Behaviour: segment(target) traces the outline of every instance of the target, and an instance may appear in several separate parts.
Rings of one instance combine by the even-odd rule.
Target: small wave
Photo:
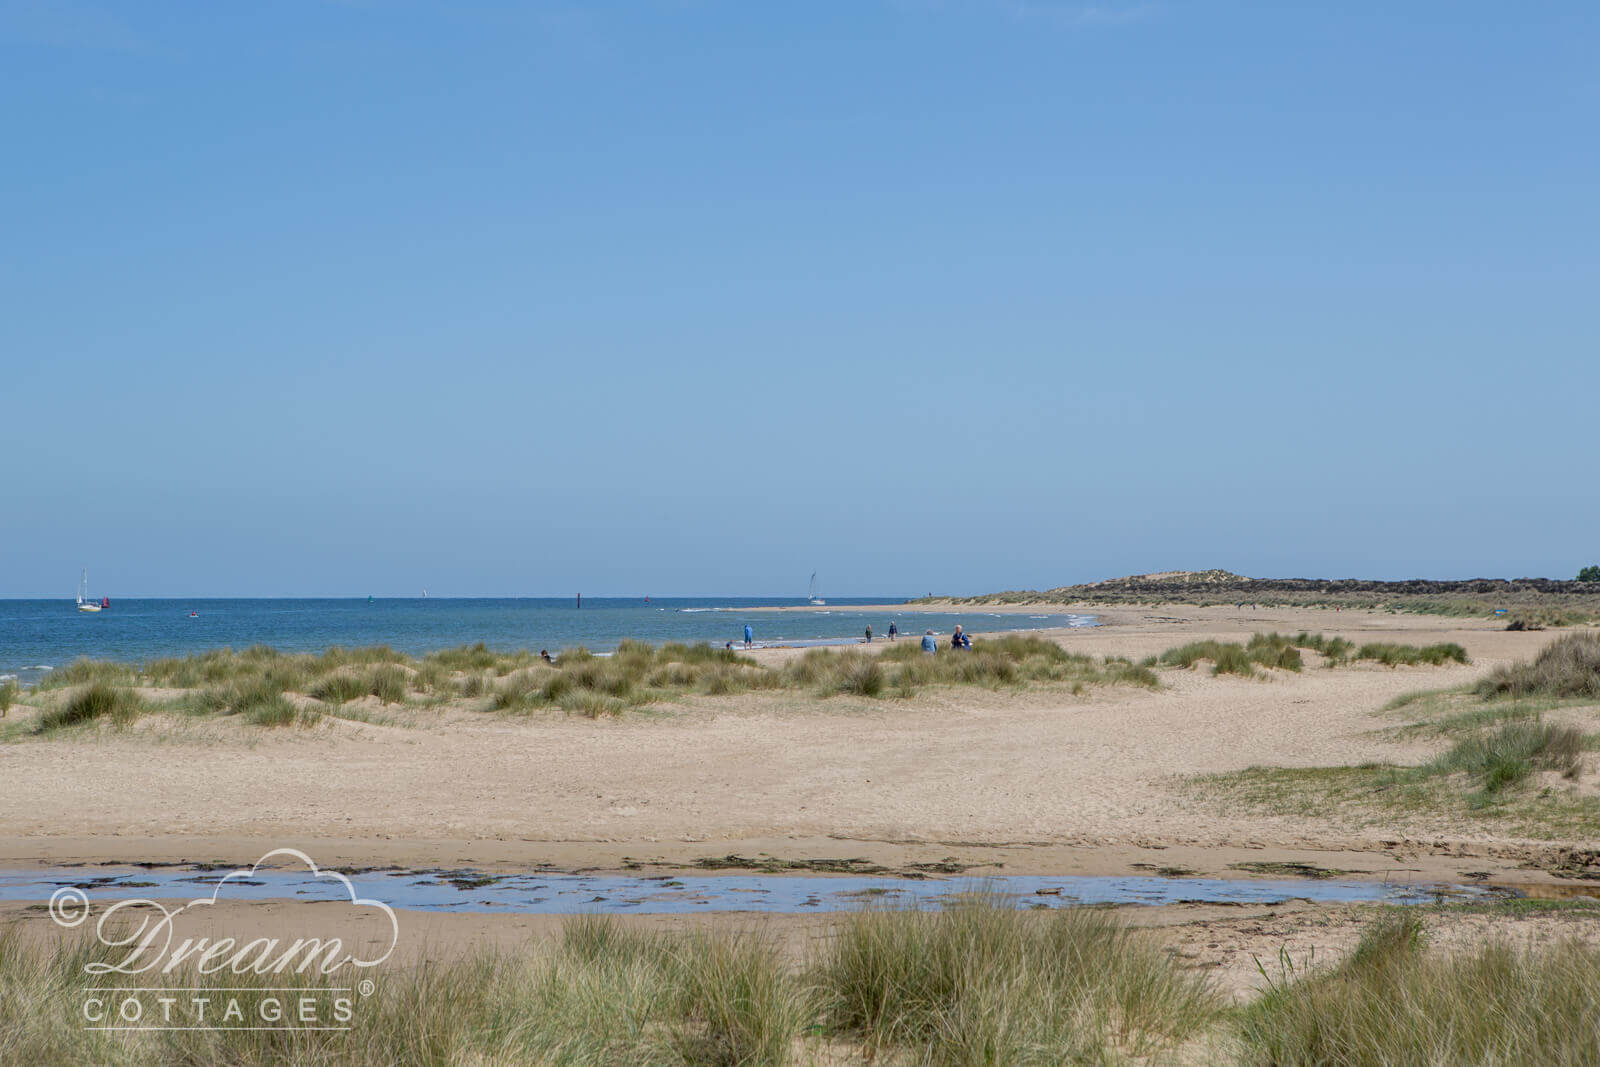
[[[25,670],[45,670],[43,671],[53,670],[52,665],[44,665],[33,665],[19,668]]]
[[[10,681],[19,679],[17,674],[0,674],[0,682]]]

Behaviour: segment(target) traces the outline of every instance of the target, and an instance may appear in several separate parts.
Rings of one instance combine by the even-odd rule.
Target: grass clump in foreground
[[[1369,929],[1354,953],[1341,966],[1274,984],[1270,991],[1242,1012],[1237,1023],[1238,1056],[1244,1063],[1266,1065],[1510,1064],[1535,1063],[1595,1064],[1600,1056],[1600,952],[1573,942],[1539,952],[1496,944],[1447,957],[1426,951],[1418,916],[1395,911]]]
[[[111,1034],[85,1030],[80,1012],[87,987],[126,985],[126,976],[86,976],[83,965],[107,959],[111,951],[88,939],[52,954],[14,929],[0,932],[0,1063],[243,1064],[719,1064],[779,1065],[792,1061],[792,1048],[810,1014],[807,989],[788,971],[774,945],[756,936],[721,934],[678,936],[631,932],[606,919],[582,918],[568,922],[562,941],[551,954],[480,952],[460,960],[384,972],[374,995],[357,1001],[349,1032],[313,1031],[185,1030]],[[269,999],[292,1014],[302,995],[330,1011],[314,973],[198,975],[186,969],[162,983],[209,990],[215,1007],[236,999],[246,1019],[256,1020]]]
[[[82,967],[114,952],[87,938],[55,952],[15,930],[0,932],[0,1063],[309,1064],[483,1063],[780,1065],[832,1057],[850,1044],[878,1062],[1056,1064],[1162,1052],[1216,1021],[1219,1004],[1205,977],[1183,969],[1151,941],[1101,911],[1018,912],[1006,901],[980,896],[944,912],[876,911],[848,917],[811,964],[787,959],[774,942],[750,932],[663,933],[629,928],[611,917],[585,916],[566,921],[559,943],[542,952],[479,952],[456,961],[385,971],[374,994],[357,1002],[350,1032],[155,1031],[113,1034],[83,1030],[84,987],[126,985],[126,975],[86,976]],[[235,997],[249,1020],[270,995],[292,1003],[315,975],[195,974],[191,970],[163,978],[160,984],[213,989],[213,1009]]]
[[[1179,969],[1157,946],[1127,929],[1117,919],[1097,910],[1020,911],[981,897],[940,912],[869,909],[846,918],[817,968],[816,982],[825,999],[826,1027],[865,1043],[870,1051],[908,1049],[914,1062],[959,1064],[1099,1062],[1112,1047],[1130,1055],[1149,1055],[1179,1042],[1208,1024],[1219,1003],[1203,977]]]
[[[66,728],[104,721],[118,728],[124,728],[132,724],[146,709],[145,703],[138,693],[131,689],[95,682],[72,696],[59,706],[43,712],[36,720],[33,729],[34,734],[48,734]]]

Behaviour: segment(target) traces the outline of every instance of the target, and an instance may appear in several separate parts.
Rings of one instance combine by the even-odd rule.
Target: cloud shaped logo
[[[353,883],[341,872],[321,869],[306,853],[290,847],[270,850],[248,868],[238,868],[221,877],[209,897],[194,898],[184,905],[170,909],[158,901],[140,898],[120,901],[103,910],[95,926],[97,937],[105,947],[123,950],[121,957],[113,961],[98,960],[85,964],[85,972],[135,974],[156,970],[168,974],[187,964],[202,974],[230,973],[263,975],[312,972],[327,976],[345,967],[370,968],[386,962],[398,944],[399,926],[395,911],[384,902],[359,896]],[[216,906],[228,885],[253,880],[270,861],[285,857],[302,863],[314,881],[336,883],[343,888],[343,898],[353,907],[373,910],[387,927],[388,937],[375,939],[382,952],[362,954],[346,949],[343,937],[255,938],[242,943],[232,937],[178,937],[180,918],[204,915],[203,910]],[[89,917],[89,901],[80,889],[62,889],[51,897],[51,918],[64,927],[77,927]]]

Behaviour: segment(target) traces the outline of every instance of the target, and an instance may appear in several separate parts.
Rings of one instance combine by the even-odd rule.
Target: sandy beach
[[[1491,622],[1376,613],[1173,608],[1099,611],[1104,626],[1050,635],[1073,651],[1140,658],[1197,638],[1244,641],[1253,631],[1310,629],[1357,640],[1457,641],[1469,651],[1471,665],[1388,668],[1367,663],[1245,680],[1198,670],[1162,670],[1160,691],[1106,686],[1077,696],[1048,689],[935,689],[905,701],[772,693],[701,698],[608,722],[553,716],[533,721],[453,708],[401,711],[390,726],[338,720],[313,729],[263,733],[224,722],[148,721],[124,736],[14,744],[0,748],[0,862],[155,859],[247,860],[265,844],[293,842],[337,862],[615,867],[631,859],[671,863],[730,853],[804,858],[858,856],[891,865],[951,855],[980,867],[1046,873],[1112,872],[1153,856],[1194,861],[1247,853],[1358,855],[1372,871],[1515,866],[1556,846],[1484,833],[1466,819],[1413,819],[1356,829],[1314,817],[1231,813],[1189,801],[1175,783],[1181,777],[1265,765],[1290,767],[1419,760],[1438,748],[1438,740],[1386,738],[1381,708],[1402,692],[1462,685],[1500,664],[1529,657],[1551,639],[1547,633],[1506,633]],[[770,649],[753,655],[774,663],[801,653]]]
[[[1098,685],[1078,694],[1048,685],[931,688],[907,700],[769,692],[697,697],[612,719],[488,714],[469,704],[385,709],[370,697],[373,723],[328,718],[314,728],[262,731],[224,720],[150,716],[126,730],[0,745],[0,869],[140,863],[248,864],[273,847],[300,848],[324,867],[674,873],[742,857],[730,867],[850,860],[893,874],[936,863],[972,875],[1086,875],[1248,878],[1274,870],[1337,871],[1343,879],[1500,886],[1543,895],[1585,891],[1600,837],[1519,836],[1461,813],[1416,812],[1353,822],[1334,813],[1265,813],[1196,795],[1193,776],[1275,767],[1423,762],[1447,743],[1436,736],[1397,736],[1388,703],[1405,693],[1464,686],[1498,666],[1534,656],[1554,634],[1504,631],[1496,623],[1377,612],[1170,607],[1091,609],[1102,625],[1046,634],[1071,651],[1139,660],[1193,640],[1246,641],[1254,632],[1319,632],[1356,641],[1459,642],[1471,663],[1390,668],[1367,662],[1241,677],[1162,667],[1159,689]],[[1219,988],[1238,998],[1262,987],[1255,961],[1287,947],[1335,959],[1358,940],[1367,908],[1291,901],[1267,906],[1178,905],[1121,909],[1134,923],[1155,928],[1178,959],[1214,974]],[[402,961],[549,941],[561,927],[558,916],[406,913]],[[835,916],[727,914],[636,916],[625,921],[642,929],[760,928],[799,960],[830,934]],[[1596,935],[1583,915],[1452,916],[1447,944],[1507,934],[1535,942]],[[221,910],[216,923],[234,934],[303,926],[301,906],[284,901]],[[41,937],[57,934],[37,905],[7,903],[0,916]],[[756,650],[757,661],[779,665],[804,654],[802,649]],[[1592,795],[1598,776],[1590,766],[1564,789]],[[981,609],[954,615],[983,639]],[[1592,725],[1594,708],[1556,713]],[[9,722],[24,721],[33,709],[13,708]]]

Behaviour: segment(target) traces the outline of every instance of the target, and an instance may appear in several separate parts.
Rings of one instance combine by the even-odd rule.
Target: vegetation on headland
[[[1459,617],[1491,617],[1503,609],[1510,623],[1522,619],[1524,627],[1575,625],[1600,619],[1600,581],[1582,578],[1572,581],[1535,578],[1502,579],[1377,581],[1356,579],[1262,579],[1245,577],[1222,570],[1137,575],[1042,590],[1016,590],[952,599],[960,604],[1095,605],[1142,605],[1183,604],[1199,606],[1312,607],[1402,612]],[[914,604],[935,599],[930,597],[909,602]]]
[[[1471,688],[1406,694],[1384,710],[1405,713],[1412,721],[1391,731],[1399,738],[1439,737],[1449,746],[1421,764],[1368,763],[1330,767],[1258,767],[1190,779],[1191,788],[1237,809],[1338,818],[1347,824],[1386,821],[1405,814],[1490,820],[1502,832],[1543,839],[1591,839],[1600,823],[1600,798],[1573,787],[1587,771],[1586,754],[1600,748],[1600,732],[1588,732],[1570,719],[1592,718],[1600,695],[1600,635],[1581,633],[1559,637],[1530,661],[1496,669]],[[1546,719],[1551,712],[1561,712],[1560,720]]]
[[[596,718],[688,698],[765,691],[801,691],[820,697],[910,698],[929,686],[1015,687],[1035,684],[1063,687],[1076,694],[1103,685],[1159,686],[1153,670],[1120,657],[1088,657],[1036,636],[1008,635],[980,640],[971,650],[927,656],[914,639],[882,646],[872,655],[857,649],[814,648],[783,664],[770,666],[731,649],[674,643],[657,646],[626,640],[609,656],[597,656],[580,647],[564,650],[549,663],[527,651],[500,654],[479,643],[414,658],[384,646],[356,649],[331,648],[320,654],[291,654],[258,645],[240,652],[224,649],[187,657],[157,659],[141,665],[81,660],[45,677],[37,689],[41,712],[33,734],[102,721],[125,727],[147,711],[229,717],[259,726],[310,725],[326,715],[362,719],[393,706],[429,707],[452,704],[507,713],[554,711]],[[82,691],[127,695],[116,704],[117,712],[76,710]]]
[[[1427,946],[1426,927],[1449,907],[1377,911],[1355,951],[1334,966],[1282,954],[1276,966],[1261,964],[1265,991],[1239,1007],[1227,1005],[1206,976],[1163,949],[1159,936],[1097,909],[1016,911],[1011,902],[980,895],[938,911],[868,910],[841,917],[805,957],[794,958],[757,930],[649,932],[600,915],[570,918],[556,941],[420,965],[384,967],[370,995],[352,999],[349,1030],[156,1029],[121,1033],[84,1029],[84,999],[98,995],[113,1010],[130,996],[155,1013],[160,993],[130,994],[127,975],[88,975],[84,965],[121,955],[87,938],[53,944],[0,930],[0,1062],[121,1064],[440,1064],[463,1063],[784,1065],[802,1063],[1032,1064],[1162,1062],[1257,1064],[1600,1063],[1600,952],[1575,942],[1515,949],[1497,940],[1450,954]],[[207,998],[213,1024],[233,1002],[244,1020],[267,1017],[306,996],[324,1014],[331,1008],[314,975],[196,974],[191,968],[161,979]],[[192,1005],[180,997],[170,1009],[184,1022]]]

